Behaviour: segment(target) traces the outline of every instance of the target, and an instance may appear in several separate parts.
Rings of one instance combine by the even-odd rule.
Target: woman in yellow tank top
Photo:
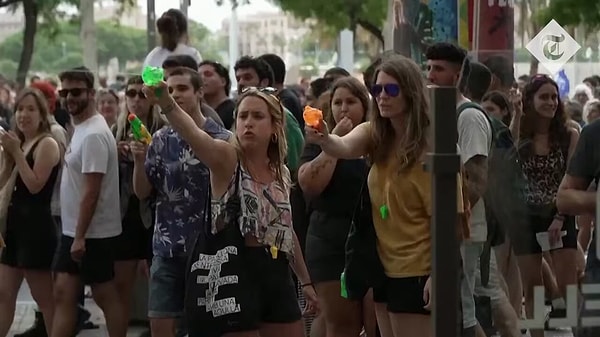
[[[423,169],[423,161],[428,145],[427,141],[430,122],[425,82],[418,66],[412,60],[395,54],[384,60],[375,73],[375,83],[370,90],[376,101],[369,121],[358,126],[344,137],[329,135],[325,122],[318,128],[306,127],[306,140],[320,145],[323,151],[337,158],[350,159],[368,156],[373,164],[368,177],[368,184],[372,207],[373,221],[377,237],[377,250],[386,274],[386,281],[384,285],[374,290],[378,323],[383,337],[431,336],[430,315],[432,300],[430,296],[431,250],[430,224],[431,218],[431,174]],[[461,184],[456,188],[462,202]],[[464,206],[459,201],[458,209],[461,214]]]

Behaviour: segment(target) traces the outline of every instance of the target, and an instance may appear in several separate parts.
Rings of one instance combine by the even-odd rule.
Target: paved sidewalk
[[[36,307],[35,303],[29,302],[19,302],[16,307],[14,320],[8,335],[8,337],[12,337],[17,333],[21,333],[30,327],[34,321],[34,311]],[[88,299],[86,302],[86,309],[90,310],[91,316],[90,321],[99,326],[99,329],[83,330],[77,335],[80,337],[106,337],[108,336],[103,315],[100,309],[93,301]],[[130,327],[128,331],[128,337],[137,337],[147,329],[140,327]]]

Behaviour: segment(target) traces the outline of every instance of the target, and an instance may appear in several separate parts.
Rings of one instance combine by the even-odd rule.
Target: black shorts
[[[57,236],[56,225],[53,221],[51,216],[31,217],[28,219],[13,219],[9,213],[7,228],[4,239],[5,239],[6,248],[0,250],[0,263],[15,268],[43,271],[50,271],[52,266],[52,260],[57,247]],[[17,222],[19,220],[24,222]]]
[[[381,286],[372,290],[375,303],[383,303],[387,304],[387,310],[392,313],[404,313],[430,315],[430,311],[424,309],[425,303],[423,299],[423,291],[426,283],[429,276],[416,276],[418,277],[392,278],[387,277],[385,283]]]
[[[147,228],[141,223],[134,222],[126,223],[126,219],[123,219],[122,234],[115,238],[115,248],[114,257],[115,261],[142,260],[147,260],[152,258],[152,254],[151,243],[153,231],[153,227]]]
[[[80,276],[83,283],[91,285],[104,283],[110,281],[114,278],[114,259],[113,255],[114,247],[114,238],[90,239],[85,239],[85,253],[80,264],[76,262],[71,258],[70,252],[74,239],[62,234],[54,259],[53,266],[53,271],[59,273],[66,273]]]
[[[311,214],[310,223],[306,240],[306,251],[305,256],[307,267],[311,277],[312,282],[317,283],[331,281],[339,281],[345,266],[345,245],[352,219],[349,217],[337,216],[324,213],[320,211],[315,211]]]
[[[511,235],[511,240],[515,254],[518,256],[538,254],[542,254],[542,250],[537,240],[536,233],[546,232],[554,219],[555,212],[553,206],[537,206],[529,205],[529,227],[522,229],[516,229],[519,231]],[[562,236],[563,248],[568,248],[577,249],[577,232],[575,216],[566,216],[561,231],[566,231],[566,236]]]

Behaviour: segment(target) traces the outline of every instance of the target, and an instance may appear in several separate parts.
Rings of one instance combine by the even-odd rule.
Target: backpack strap
[[[486,111],[482,108],[480,104],[470,101],[461,104],[457,109],[457,119],[458,119],[461,113],[465,110],[471,108],[476,109],[482,112],[488,122],[490,129],[492,133],[492,138],[491,147],[493,147],[494,141],[496,137],[495,131],[494,124],[492,120]]]

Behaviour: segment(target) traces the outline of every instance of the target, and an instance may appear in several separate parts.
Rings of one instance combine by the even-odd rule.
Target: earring
[[[271,141],[273,143],[277,143],[278,141],[278,139],[277,134],[272,134]]]

